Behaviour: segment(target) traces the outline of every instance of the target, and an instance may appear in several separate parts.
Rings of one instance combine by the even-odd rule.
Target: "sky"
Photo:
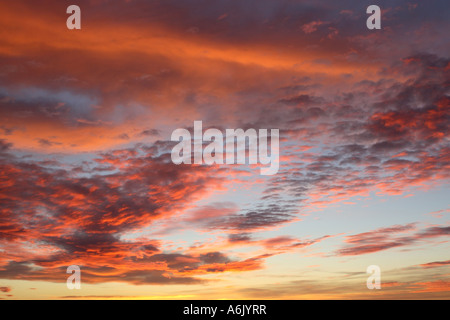
[[[450,192],[450,26],[448,1],[306,1],[144,0],[0,1],[0,299],[450,299]],[[275,175],[260,175],[260,164],[173,164],[171,133],[180,127],[192,131],[195,121],[202,121],[204,129],[280,129],[279,170]],[[73,3],[81,8],[81,30],[68,30],[66,8]],[[381,7],[381,29],[368,30],[366,8],[373,3]],[[81,289],[68,289],[66,269],[73,264],[81,268]],[[381,289],[368,290],[366,269],[373,264],[381,270]]]

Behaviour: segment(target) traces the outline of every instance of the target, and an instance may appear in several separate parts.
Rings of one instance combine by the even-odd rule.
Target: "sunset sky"
[[[63,1],[0,0],[0,299],[450,299],[450,1],[430,1],[160,0],[85,0]],[[177,127],[192,130],[194,121],[202,121],[204,128],[280,129],[280,167],[277,175],[260,175],[260,165],[175,165],[171,160],[171,134]],[[68,30],[66,8],[73,3],[81,7],[81,30]],[[373,3],[381,7],[381,30],[368,30],[366,8]],[[366,268],[372,264],[381,268],[381,290],[368,290]],[[73,264],[81,267],[81,289],[68,290],[66,268]]]

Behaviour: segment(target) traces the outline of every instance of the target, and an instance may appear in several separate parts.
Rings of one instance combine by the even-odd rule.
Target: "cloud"
[[[440,280],[436,280],[434,281],[418,282],[414,284],[413,288],[413,292],[416,293],[422,293],[443,292],[450,292],[450,281]]]
[[[312,33],[316,31],[318,27],[324,24],[327,24],[324,22],[319,20],[317,21],[313,21],[309,23],[303,25],[301,28],[304,33],[308,34]]]
[[[204,275],[224,272],[260,270],[271,256],[311,246],[329,237],[318,234],[311,239],[270,234],[319,210],[354,203],[371,195],[413,194],[417,190],[442,187],[450,178],[448,137],[450,62],[445,38],[448,28],[447,5],[412,5],[405,0],[383,8],[384,32],[370,33],[365,29],[365,4],[348,1],[333,2],[313,1],[274,1],[242,2],[211,1],[196,11],[197,1],[148,2],[143,0],[110,2],[80,0],[79,4],[90,17],[87,31],[67,36],[64,21],[65,4],[45,1],[36,7],[23,0],[0,4],[0,28],[7,31],[0,40],[0,237],[0,272],[4,278],[61,281],[66,277],[64,266],[80,263],[88,283],[123,280],[134,284],[147,283],[200,284]],[[170,160],[170,131],[176,128],[191,126],[193,119],[201,119],[211,128],[280,128],[281,137],[280,173],[265,180],[253,174],[253,167],[174,166]],[[394,226],[348,236],[336,255],[347,256],[410,247],[448,235],[448,227],[440,225],[417,230],[419,223]],[[193,244],[167,240],[169,236],[186,231],[194,234]],[[318,283],[293,282],[286,286],[292,294],[298,284],[311,289]],[[411,10],[421,11],[421,22],[411,18]],[[239,186],[238,196],[228,196]],[[62,28],[55,27],[55,21],[62,21]],[[269,294],[268,288],[255,288]]]
[[[347,246],[337,251],[336,254],[341,256],[354,255],[358,255],[372,253],[394,248],[412,245],[417,243],[426,239],[444,236],[450,234],[450,227],[429,227],[411,234],[411,231],[415,231],[415,224],[409,224],[405,225],[397,225],[390,227],[377,229],[372,231],[349,236],[346,237]],[[404,233],[408,233],[405,235],[401,235]]]
[[[287,207],[275,205],[271,205],[266,208],[256,211],[249,211],[233,215],[229,215],[222,218],[217,219],[209,224],[209,228],[238,231],[239,233],[271,228],[279,226],[286,223],[295,221],[296,217],[294,214],[286,212]]]
[[[446,260],[448,261],[436,261],[423,264],[420,265],[421,267],[426,268],[442,267],[443,266],[450,265],[450,260]]]
[[[142,131],[139,135],[142,136],[156,136],[160,134],[159,130],[155,129],[146,129]]]
[[[0,239],[4,252],[0,261],[0,277],[14,279],[38,279],[54,281],[64,279],[64,265],[82,264],[84,279],[89,282],[112,281],[119,276],[132,283],[199,283],[199,279],[182,275],[187,269],[191,271],[209,264],[222,265],[232,261],[220,252],[212,252],[197,256],[161,252],[159,241],[154,240],[138,241],[127,241],[120,238],[124,233],[144,228],[161,219],[165,219],[194,199],[198,199],[210,189],[221,185],[221,178],[206,174],[214,167],[202,167],[176,166],[170,163],[167,155],[153,155],[145,153],[143,149],[138,148],[118,152],[104,153],[101,159],[106,159],[115,166],[113,173],[91,174],[87,177],[77,175],[77,170],[67,169],[55,160],[46,166],[37,161],[23,160],[13,157],[6,159],[2,168],[3,182],[1,187],[2,199],[0,226]],[[38,243],[42,246],[38,252],[30,248],[32,243]],[[235,270],[237,261],[231,265]],[[121,161],[115,162],[117,156]]]
[[[328,238],[332,236],[327,235],[316,239],[308,240],[302,240],[289,236],[280,236],[263,240],[259,242],[268,250],[275,250],[276,252],[285,251],[290,251],[294,249],[302,248],[310,246]]]
[[[10,143],[3,139],[0,139],[0,151],[2,154],[6,151],[12,147],[12,143]]]

